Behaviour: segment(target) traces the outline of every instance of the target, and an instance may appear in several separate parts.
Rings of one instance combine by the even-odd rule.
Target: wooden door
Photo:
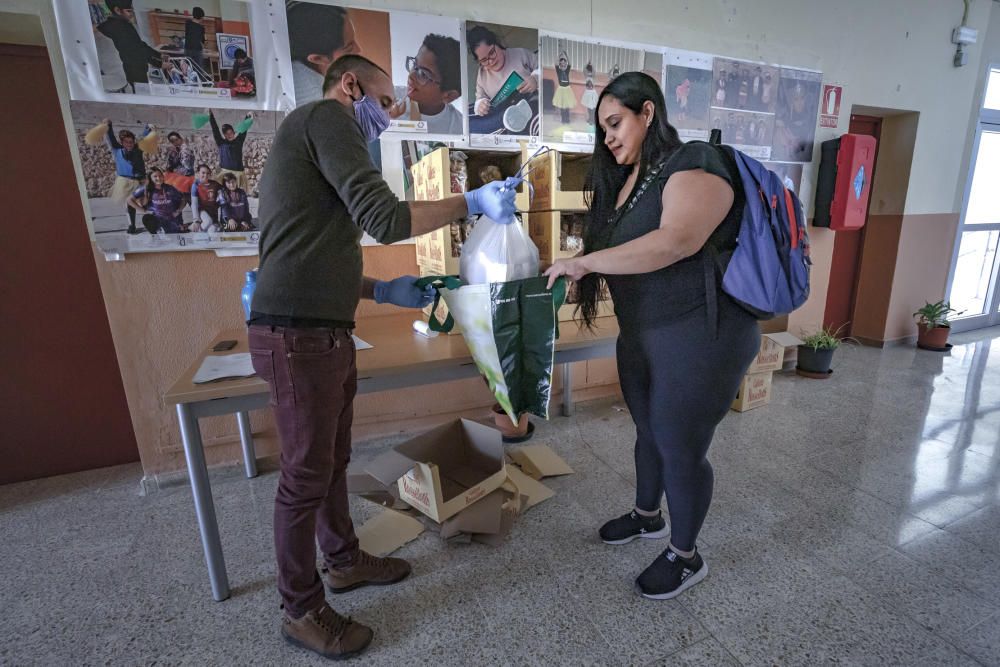
[[[0,44],[0,90],[17,92],[0,106],[0,155],[8,156],[0,180],[0,200],[5,205],[0,221],[0,367],[3,376],[0,385],[0,484],[139,460],[135,438],[86,224],[63,118],[46,49],[39,47]]]

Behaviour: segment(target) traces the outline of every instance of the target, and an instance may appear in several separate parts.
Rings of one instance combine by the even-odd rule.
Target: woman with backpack
[[[745,372],[759,350],[760,334],[756,318],[722,291],[716,256],[733,251],[746,200],[736,164],[728,150],[702,142],[682,143],[667,118],[663,95],[657,82],[646,74],[628,71],[604,88],[598,103],[598,121],[593,159],[587,188],[589,213],[584,231],[584,252],[576,257],[556,261],[546,272],[552,283],[560,274],[577,281],[583,323],[592,327],[603,282],[610,289],[620,327],[617,357],[621,387],[637,431],[635,450],[637,488],[635,508],[600,527],[601,540],[618,546],[640,538],[671,537],[667,549],[635,580],[642,596],[657,599],[671,599],[706,577],[708,567],[697,551],[696,541],[713,496],[713,470],[706,457],[715,429],[729,409]],[[670,523],[668,528],[659,508],[666,493]]]

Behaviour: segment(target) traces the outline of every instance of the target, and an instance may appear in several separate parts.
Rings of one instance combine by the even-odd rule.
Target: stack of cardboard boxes
[[[733,410],[744,412],[767,404],[771,401],[773,373],[782,369],[784,362],[786,348],[801,344],[800,340],[786,332],[764,333],[761,338],[761,345],[757,356],[748,369],[740,386],[737,396],[732,405]]]
[[[551,150],[531,159],[526,168],[531,189],[529,234],[539,250],[541,264],[543,268],[562,258],[573,257],[583,249],[583,228],[587,211],[583,190],[592,160],[591,154],[574,154]],[[571,320],[576,307],[573,287],[569,287],[567,303],[559,310],[559,321]],[[605,291],[599,303],[599,316],[613,315],[613,307],[609,296]],[[522,146],[522,159],[527,161],[535,150]]]

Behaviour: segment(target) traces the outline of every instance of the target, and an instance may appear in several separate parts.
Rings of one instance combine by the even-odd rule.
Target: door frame
[[[945,295],[950,297],[960,251],[963,234],[967,232],[979,232],[1000,231],[1000,222],[984,224],[966,225],[965,221],[971,192],[971,187],[977,163],[981,138],[983,131],[1000,133],[1000,110],[988,114],[984,111],[983,115],[977,123],[975,138],[973,144],[969,169],[964,190],[962,208],[954,242]],[[1000,281],[1000,243],[998,243],[986,295],[987,309],[986,313],[957,318],[952,321],[952,330],[956,333],[1000,324],[1000,290],[997,285]],[[987,120],[988,115],[996,118]]]

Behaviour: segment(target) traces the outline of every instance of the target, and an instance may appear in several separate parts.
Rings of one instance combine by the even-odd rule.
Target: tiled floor
[[[414,577],[395,588],[356,591],[333,600],[338,609],[374,626],[377,637],[363,664],[450,664],[821,665],[1000,665],[1000,342],[995,331],[954,337],[955,347],[947,356],[908,348],[839,350],[832,379],[820,382],[779,374],[771,406],[725,419],[711,453],[717,474],[716,496],[699,545],[713,572],[706,581],[672,602],[643,601],[632,592],[633,577],[666,545],[661,542],[609,547],[596,541],[599,523],[629,508],[633,500],[632,425],[620,401],[581,405],[576,417],[540,424],[537,441],[551,444],[578,473],[549,481],[557,496],[523,515],[504,547],[445,545],[428,533],[399,552],[414,563]],[[183,486],[148,497],[137,497],[138,466],[124,466],[0,488],[0,665],[107,664],[323,664],[280,642],[270,534],[274,472],[248,482],[235,467],[214,472],[214,491],[234,595],[223,604],[211,601],[189,490]],[[387,442],[360,444],[357,461],[376,455]],[[353,509],[359,520],[377,510],[360,500]]]

